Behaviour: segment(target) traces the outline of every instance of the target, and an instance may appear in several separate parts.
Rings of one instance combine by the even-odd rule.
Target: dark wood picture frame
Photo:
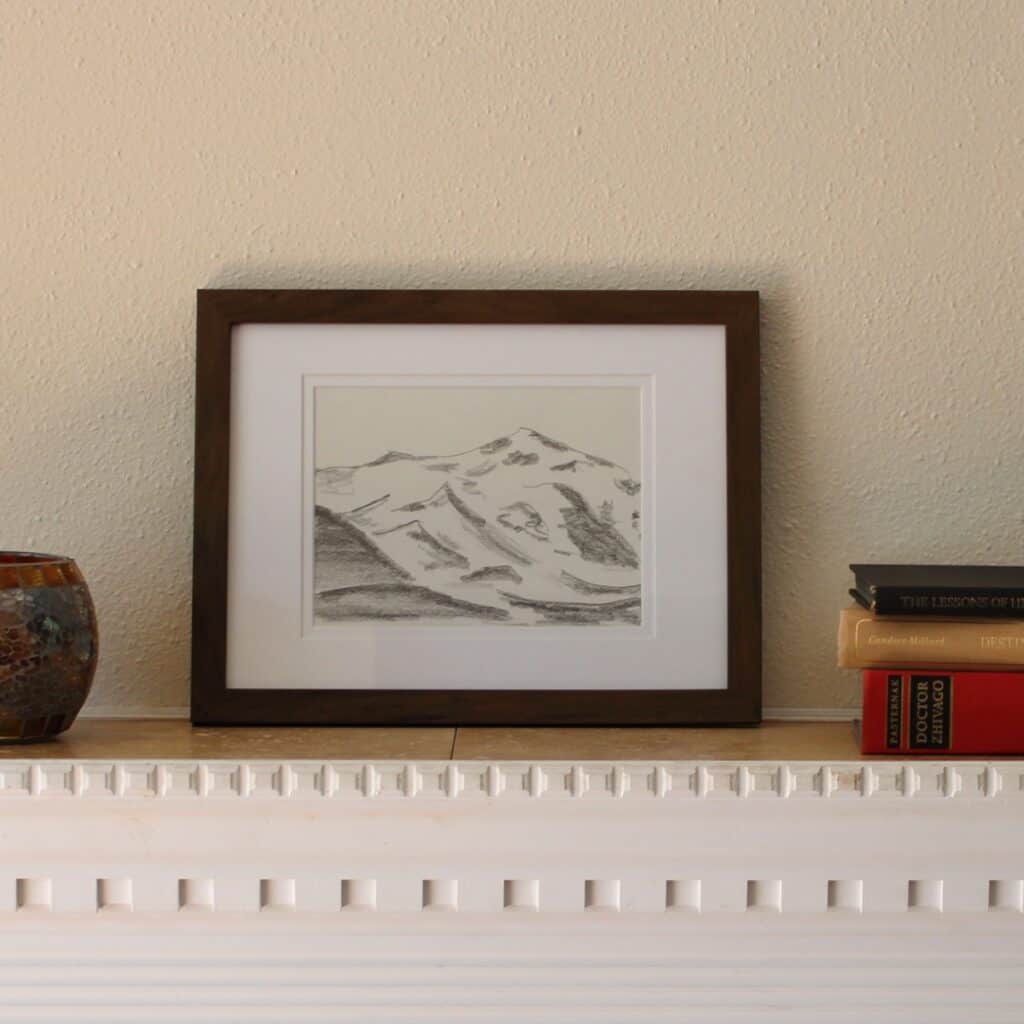
[[[204,725],[588,725],[755,724],[761,717],[761,545],[760,512],[759,303],[755,291],[203,290],[198,292],[197,339],[192,668],[192,722]],[[727,565],[728,687],[716,690],[419,690],[239,689],[226,686],[227,632],[231,359],[233,328],[247,323],[723,325],[726,333]]]

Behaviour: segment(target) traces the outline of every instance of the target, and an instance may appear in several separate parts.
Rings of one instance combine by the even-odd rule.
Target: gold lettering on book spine
[[[842,612],[840,636],[840,664],[846,667],[913,667],[940,666],[945,668],[990,667],[1024,669],[1024,621],[1011,620],[999,621],[991,619],[971,622],[961,619],[948,618],[927,622],[873,615],[860,609],[848,608]]]

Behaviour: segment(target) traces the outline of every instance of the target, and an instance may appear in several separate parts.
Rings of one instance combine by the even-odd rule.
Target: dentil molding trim
[[[515,798],[684,799],[833,797],[990,799],[998,796],[1024,798],[1024,762],[831,762],[635,762],[527,763],[363,761],[177,760],[153,761],[41,760],[0,762],[0,799],[27,797],[293,798]]]

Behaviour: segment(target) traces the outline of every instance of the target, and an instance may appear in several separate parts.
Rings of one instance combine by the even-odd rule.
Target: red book
[[[863,718],[861,732],[862,753],[939,754],[1024,754],[1024,672],[999,672],[871,669],[863,672]]]

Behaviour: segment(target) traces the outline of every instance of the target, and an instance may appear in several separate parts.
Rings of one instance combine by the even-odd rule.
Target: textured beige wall
[[[844,708],[856,702],[857,680],[834,669],[833,630],[851,559],[1024,559],[1024,344],[1021,308],[1024,3],[879,0],[643,3],[584,1],[408,3],[224,0],[7,2],[0,34],[0,308],[3,338],[0,461],[2,545],[74,553],[92,582],[103,625],[103,654],[92,707],[178,708],[187,702],[195,288],[203,286],[723,287],[761,289],[764,313],[764,502],[767,705]]]

